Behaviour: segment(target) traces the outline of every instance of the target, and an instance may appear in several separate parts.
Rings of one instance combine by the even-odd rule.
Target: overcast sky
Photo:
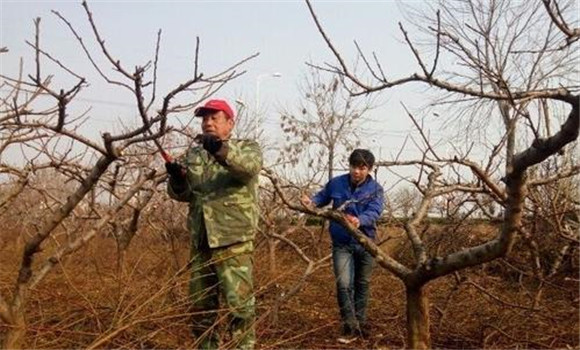
[[[277,132],[279,121],[279,110],[295,106],[299,99],[298,88],[307,73],[305,62],[320,64],[335,61],[317,30],[304,1],[90,1],[89,5],[102,35],[111,53],[129,69],[153,59],[157,30],[162,30],[159,73],[159,95],[187,80],[192,72],[196,35],[201,41],[200,59],[201,71],[209,75],[259,51],[259,56],[244,66],[247,73],[219,92],[219,96],[232,100],[241,98],[250,105],[255,105],[258,86],[260,108],[266,111],[265,128]],[[86,15],[79,1],[11,1],[1,0],[1,46],[10,49],[9,53],[0,55],[1,74],[12,76],[16,74],[20,57],[24,58],[26,72],[30,74],[34,68],[34,52],[24,41],[34,41],[34,18],[41,17],[41,45],[51,54],[87,78],[91,85],[79,96],[78,105],[92,106],[90,128],[98,131],[113,124],[120,118],[130,123],[136,116],[135,108],[129,96],[119,89],[106,85],[93,69],[66,25],[50,11],[57,11],[71,22],[93,50],[98,53],[91,34]],[[403,42],[397,22],[404,21],[399,10],[400,4],[393,1],[314,1],[313,5],[321,22],[337,47],[351,63],[356,54],[355,39],[367,53],[375,52],[388,73],[395,77],[408,75],[416,70],[412,54]],[[401,106],[401,101],[411,108],[419,108],[423,102],[407,88],[399,88],[382,95],[377,101],[380,105],[368,117],[379,122],[363,126],[374,135],[362,141],[365,146],[376,149],[378,144],[382,158],[394,156],[412,127]],[[71,81],[63,80],[64,72],[56,72],[55,81],[70,85]],[[411,147],[405,147],[409,158],[419,154]],[[280,77],[271,77],[278,72]]]

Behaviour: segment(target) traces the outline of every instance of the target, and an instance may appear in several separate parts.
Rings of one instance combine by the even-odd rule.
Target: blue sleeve
[[[331,195],[330,197],[331,192],[330,187],[330,182],[325,185],[323,189],[316,194],[312,199],[312,200],[316,207],[321,207],[325,206],[329,204],[331,200]]]
[[[368,203],[363,212],[359,214],[358,218],[361,226],[373,226],[380,217],[384,207],[384,192],[383,187],[377,184]]]

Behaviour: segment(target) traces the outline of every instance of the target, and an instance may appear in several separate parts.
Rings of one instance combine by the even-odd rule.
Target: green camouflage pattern
[[[262,167],[262,154],[258,143],[252,140],[232,140],[225,143],[228,150],[224,165],[220,164],[206,151],[201,146],[190,148],[180,162],[187,168],[187,184],[177,184],[172,178],[169,182],[168,191],[171,198],[189,203],[189,212],[187,226],[192,235],[193,243],[198,247],[201,236],[201,222],[205,223],[210,248],[220,247],[242,242],[253,240],[258,221],[257,189],[258,185],[258,175]]]
[[[253,349],[255,342],[254,320],[255,316],[255,305],[252,274],[253,264],[253,241],[258,221],[257,189],[258,185],[258,175],[262,167],[262,155],[259,145],[253,140],[230,140],[225,143],[227,150],[225,160],[219,162],[201,147],[190,148],[180,162],[187,170],[186,181],[178,182],[171,178],[168,185],[168,192],[171,198],[189,203],[188,228],[191,234],[191,257],[192,273],[189,288],[194,313],[193,320],[193,332],[196,337],[196,346],[202,349],[217,349],[219,345],[219,337],[216,329],[220,297],[220,293],[225,301],[231,322],[228,327],[233,343],[223,344],[226,348]]]
[[[226,247],[213,249],[203,249],[193,256],[192,263],[192,276],[189,287],[193,303],[193,332],[198,340],[197,345],[203,349],[216,349],[219,345],[217,323],[220,291],[223,296],[227,306],[229,323],[228,330],[232,338],[231,343],[223,344],[225,348],[248,349],[253,349],[255,342],[255,332],[253,323],[255,316],[255,303],[252,274],[253,264],[253,241],[247,241]]]

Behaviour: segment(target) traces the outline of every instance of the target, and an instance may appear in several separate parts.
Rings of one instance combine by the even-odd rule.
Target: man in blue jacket
[[[347,342],[353,339],[358,334],[365,336],[369,333],[366,324],[366,310],[369,294],[369,285],[374,259],[347,231],[340,223],[330,221],[330,232],[332,240],[332,248],[333,266],[336,280],[337,296],[343,327],[339,342]],[[332,202],[333,209],[341,210],[350,223],[371,239],[376,239],[376,224],[383,210],[384,202],[383,188],[370,175],[375,159],[372,153],[365,149],[355,149],[349,157],[349,173],[335,177],[328,182],[321,191],[311,198],[303,197],[304,204],[322,207]]]

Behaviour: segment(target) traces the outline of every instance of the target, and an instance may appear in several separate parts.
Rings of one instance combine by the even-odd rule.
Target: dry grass
[[[177,274],[186,263],[189,252],[188,242],[181,240],[172,244],[160,238],[142,234],[135,238],[121,270],[118,266],[116,249],[113,238],[100,237],[54,270],[30,295],[26,315],[29,326],[26,347],[41,349],[72,348],[195,348],[195,341],[190,335],[188,321],[193,315],[188,312],[187,273]],[[541,284],[526,269],[526,254],[519,243],[510,257],[462,272],[458,280],[453,275],[432,282],[428,287],[431,304],[431,326],[433,346],[437,348],[554,348],[579,348],[579,310],[578,272],[573,263],[547,283]],[[351,348],[402,348],[405,344],[405,293],[402,283],[377,266],[372,280],[369,316],[373,337],[347,346],[336,343],[339,328],[333,276],[330,266],[322,268],[313,274],[304,288],[280,308],[277,322],[273,322],[270,313],[277,297],[289,289],[301,275],[305,265],[288,246],[280,245],[277,257],[277,271],[270,273],[266,244],[256,251],[255,276],[258,308],[258,349],[300,348],[316,349]],[[442,253],[489,238],[494,231],[491,227],[478,226],[452,230],[448,227],[432,227],[426,240],[431,250]],[[5,235],[0,249],[0,289],[4,295],[10,292],[15,279],[17,263],[21,253],[21,244]],[[293,238],[311,257],[329,253],[331,246],[325,233],[316,245],[305,235],[296,234]],[[397,250],[397,257],[407,259],[406,245],[399,240],[391,240],[386,243],[387,248]],[[381,237],[401,234],[396,228],[383,229]]]

